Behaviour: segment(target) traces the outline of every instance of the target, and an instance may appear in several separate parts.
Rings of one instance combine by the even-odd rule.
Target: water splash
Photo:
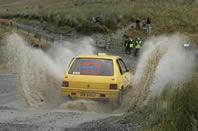
[[[152,37],[145,41],[145,42],[144,46],[142,50],[142,54],[139,60],[134,78],[133,88],[129,91],[125,98],[124,97],[123,108],[126,109],[133,110],[134,108],[139,107],[145,105],[151,96],[161,95],[160,94],[166,86],[167,84],[171,82],[175,84],[182,83],[183,80],[188,76],[191,71],[193,64],[194,60],[194,56],[192,52],[192,51],[189,50],[182,47],[187,38],[179,34],[175,34],[170,36],[164,36],[166,35],[156,37]]]
[[[64,42],[59,46],[55,43],[50,50],[46,53],[41,50],[35,49],[29,46],[29,45],[26,41],[22,39],[22,37],[15,33],[9,35],[5,40],[7,44],[5,48],[5,55],[8,57],[9,63],[8,65],[11,71],[19,74],[20,86],[20,90],[25,99],[27,104],[32,107],[48,107],[60,105],[62,102],[61,93],[60,89],[66,68],[70,60],[70,58],[83,53],[92,52],[94,48],[91,48],[90,43],[88,43],[86,38],[82,39],[79,44]],[[73,47],[77,50],[72,50]],[[84,45],[87,44],[88,46]]]
[[[93,48],[94,40],[88,37],[84,37],[71,41],[56,41],[47,52],[47,55],[50,56],[59,68],[62,73],[65,73],[68,66],[73,57],[78,56],[76,55],[80,55],[87,54],[85,55],[94,54],[96,52],[94,46]]]
[[[79,108],[79,105],[83,105],[84,108],[81,110],[94,111],[98,112],[99,110],[108,111],[105,109],[112,107],[102,108],[105,106],[103,104],[99,104],[95,102],[83,100],[71,101],[64,103],[61,97],[60,89],[63,77],[71,58],[77,55],[84,54],[92,54],[96,52],[92,45],[94,41],[89,38],[84,38],[73,41],[62,41],[61,43],[55,42],[47,52],[44,52],[40,50],[31,48],[28,43],[22,39],[19,35],[14,33],[6,38],[7,45],[5,49],[5,54],[9,60],[9,67],[11,71],[19,73],[20,83],[20,90],[29,106],[34,107],[47,106],[47,107],[51,106],[60,107],[64,109]],[[194,57],[193,53],[183,48],[183,44],[187,38],[178,34],[175,34],[171,36],[162,36],[152,37],[147,40],[146,41],[141,52],[142,54],[139,60],[134,78],[133,87],[124,98],[122,109],[132,109],[139,106],[144,105],[150,96],[160,95],[165,86],[170,82],[174,81],[176,84],[184,80],[191,70],[192,68]]]

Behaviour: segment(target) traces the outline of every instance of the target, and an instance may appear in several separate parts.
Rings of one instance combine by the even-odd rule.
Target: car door
[[[120,75],[121,75],[120,78],[122,84],[124,88],[125,88],[129,87],[131,78],[130,75],[130,73],[126,66],[124,62],[120,57],[118,60],[117,58],[118,67],[119,65]]]

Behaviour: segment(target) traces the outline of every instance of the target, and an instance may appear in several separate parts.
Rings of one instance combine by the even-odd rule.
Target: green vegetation
[[[0,40],[11,30],[6,26],[0,24]]]
[[[158,0],[138,0],[134,1],[116,0],[74,0],[76,1],[68,0],[44,0],[41,2],[37,0],[32,1],[22,0],[14,1],[10,1],[2,2],[5,0],[0,0],[0,17],[8,18],[12,18],[18,21],[32,25],[38,26],[39,25],[45,29],[61,33],[70,32],[75,29],[75,30],[83,32],[113,32],[118,29],[126,26],[132,23],[134,23],[136,18],[139,17],[141,21],[146,20],[147,16],[150,16],[152,19],[152,34],[156,34],[177,32],[181,32],[189,34],[196,34],[198,31],[197,23],[198,21],[197,13],[198,14],[197,4],[193,4],[192,0],[182,3],[169,0],[168,1]],[[96,16],[101,17],[101,22],[96,24],[91,22],[92,17]],[[142,34],[142,31],[137,31],[135,32],[131,31],[131,34]],[[27,2],[31,2],[28,5]]]
[[[198,128],[198,72],[195,72],[184,84],[178,85],[167,85],[167,86],[161,95],[156,97],[152,98],[146,106],[142,107],[140,109],[130,110],[126,118],[126,122],[136,121],[143,124],[145,128],[145,130],[160,131],[196,131]]]
[[[6,26],[0,24],[0,55],[1,53],[0,58],[0,73],[8,71],[6,61],[4,58],[4,56],[2,52],[3,52],[3,48],[2,48],[4,44],[2,41],[2,40],[10,31],[10,29]]]

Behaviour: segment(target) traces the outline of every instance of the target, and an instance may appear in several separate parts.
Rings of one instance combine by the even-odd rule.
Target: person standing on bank
[[[151,32],[151,20],[149,16],[148,16],[146,24],[148,34],[149,33]]]
[[[131,55],[133,47],[134,47],[134,44],[132,39],[130,39],[129,42],[128,46],[129,50],[129,55]]]
[[[136,23],[136,29],[140,29],[140,20],[137,16]]]
[[[138,53],[141,47],[142,41],[141,42],[140,38],[137,38],[135,42],[135,57],[139,56],[138,55]]]

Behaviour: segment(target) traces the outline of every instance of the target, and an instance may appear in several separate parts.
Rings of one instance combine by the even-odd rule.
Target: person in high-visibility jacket
[[[139,56],[138,55],[138,53],[142,45],[142,40],[141,42],[140,38],[137,38],[136,42],[135,40],[135,57]]]
[[[128,47],[129,51],[129,55],[131,55],[132,50],[134,46],[134,43],[132,39],[130,39],[129,42],[128,46],[130,47]]]

